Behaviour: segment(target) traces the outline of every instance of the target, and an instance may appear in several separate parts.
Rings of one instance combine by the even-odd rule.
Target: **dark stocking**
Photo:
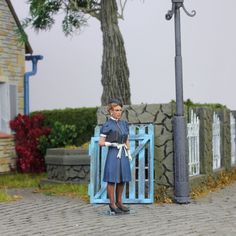
[[[119,204],[117,205],[122,205],[122,195],[124,188],[124,183],[123,182],[121,183],[117,183],[116,186],[116,202]]]
[[[114,192],[115,184],[113,183],[108,183],[107,186],[107,191],[110,202],[110,204],[114,209],[116,207],[115,202],[114,196]]]

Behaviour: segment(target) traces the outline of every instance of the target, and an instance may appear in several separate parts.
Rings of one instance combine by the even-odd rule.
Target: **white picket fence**
[[[230,115],[230,125],[231,141],[231,164],[234,165],[236,164],[236,123],[235,118],[231,112]]]
[[[196,114],[194,114],[193,110],[191,110],[190,115],[190,123],[187,124],[187,134],[189,153],[189,175],[192,176],[199,175],[200,173],[200,163],[199,144],[199,130],[200,124],[199,119]]]
[[[213,170],[218,169],[221,167],[221,150],[220,145],[221,141],[220,136],[220,120],[218,115],[214,112],[213,115],[213,120],[212,129],[213,135],[212,140],[212,144],[213,162]]]

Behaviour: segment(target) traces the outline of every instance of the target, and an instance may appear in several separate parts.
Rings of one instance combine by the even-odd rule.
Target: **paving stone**
[[[129,205],[136,213],[117,216],[109,216],[105,214],[108,209],[107,205],[100,204],[96,205],[89,204],[77,199],[72,199],[64,197],[58,197],[32,193],[32,189],[26,189],[10,190],[11,194],[23,195],[22,199],[17,201],[5,203],[0,203],[0,235],[3,236],[39,236],[59,236],[110,235],[115,236],[128,234],[137,236],[148,235],[168,235],[181,236],[185,235],[196,236],[206,235],[227,236],[236,235],[236,183],[211,194],[203,198],[186,205],[172,204],[161,204],[163,205],[151,204],[146,205],[142,204]]]

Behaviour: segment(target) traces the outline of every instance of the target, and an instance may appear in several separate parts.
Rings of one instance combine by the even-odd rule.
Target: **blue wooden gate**
[[[132,155],[133,159],[131,162],[131,167],[132,181],[126,184],[123,194],[123,203],[152,203],[154,198],[154,126],[151,124],[142,124],[140,125],[130,125],[129,135],[131,155]],[[99,147],[98,143],[100,132],[100,128],[98,125],[95,129],[95,135],[91,138],[91,142],[89,148],[89,154],[91,158],[90,165],[90,182],[88,191],[90,196],[90,203],[108,203],[109,201],[107,195],[106,186],[107,186],[106,182],[103,182],[103,173],[108,147]]]

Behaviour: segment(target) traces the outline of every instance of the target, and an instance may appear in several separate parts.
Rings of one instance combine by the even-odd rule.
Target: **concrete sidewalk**
[[[48,196],[32,193],[32,190],[28,189],[11,190],[11,193],[22,195],[24,199],[14,202],[0,203],[0,236],[31,236],[35,235],[60,236],[107,235],[143,235],[176,235],[192,235],[196,236],[205,235],[233,236],[236,235],[236,182],[224,189],[210,194],[206,197],[186,205],[170,204],[158,205],[154,204],[146,205],[130,205],[130,207],[135,213],[127,215],[111,216],[105,214],[108,208],[106,205],[95,205],[87,204],[79,200],[62,197]]]

